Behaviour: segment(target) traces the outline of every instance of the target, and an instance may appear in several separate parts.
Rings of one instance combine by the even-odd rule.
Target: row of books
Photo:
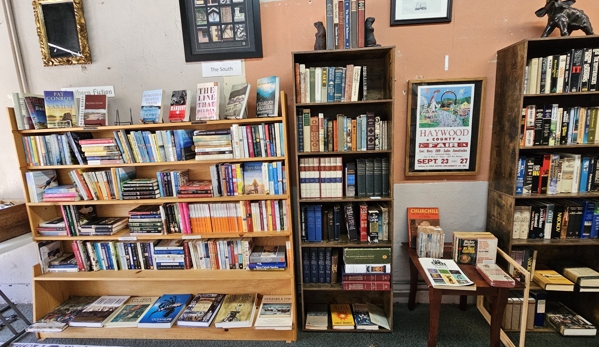
[[[297,136],[299,152],[321,152],[344,151],[389,150],[388,139],[388,121],[381,120],[381,116],[376,116],[371,112],[351,118],[339,113],[334,117],[328,117],[321,113],[316,116],[312,116],[310,109],[304,108],[299,108],[297,114],[298,133]]]
[[[296,91],[298,91],[297,103],[322,103],[343,102],[358,101],[360,89],[364,90],[364,85],[367,83],[366,66],[348,64],[343,67],[317,67],[311,66],[309,67],[302,63],[295,63],[296,85]],[[366,100],[363,92],[361,100]]]
[[[599,182],[597,162],[597,156],[572,153],[544,153],[546,154],[526,155],[520,156],[518,160],[516,187],[516,195],[545,194],[551,195],[563,193],[581,193],[595,191],[599,190]]]
[[[301,207],[300,221],[302,240],[310,242],[321,242],[324,240],[335,241],[339,241],[342,233],[347,233],[349,240],[375,243],[389,240],[389,209],[387,205],[383,203],[374,203],[368,204],[365,202],[358,204],[354,204],[348,203],[343,205],[337,204],[330,206],[318,204],[306,204]]]
[[[527,61],[525,81],[525,94],[538,94],[561,93],[596,91],[598,87],[597,76],[599,69],[599,48],[574,48],[561,54],[532,58]]]
[[[591,107],[578,106],[570,107],[560,107],[559,104],[549,104],[540,106],[534,105],[529,105],[523,109],[522,132],[521,147],[566,145],[579,144],[594,144],[599,141],[598,130],[599,107],[595,106]]]
[[[385,197],[390,196],[389,177],[389,158],[385,157],[369,158],[360,158],[348,161],[343,165],[343,157],[316,157],[312,158],[299,158],[300,198],[305,199],[336,198],[347,197],[351,198],[372,196]]]
[[[599,201],[595,199],[560,199],[559,201],[551,200],[540,200],[521,202],[514,207],[514,223],[512,234],[512,239],[555,239],[578,238],[597,238],[599,235]]]
[[[366,0],[327,0],[325,16],[326,24],[326,50],[341,49],[360,48],[365,47],[365,14]]]
[[[219,191],[221,196],[234,196],[260,194],[279,195],[286,194],[287,190],[286,183],[286,167],[282,161],[276,161],[274,162],[249,162],[238,164],[234,164],[224,163],[211,166],[212,183],[216,186],[214,191]]]
[[[224,294],[200,293],[195,295],[189,294],[164,294],[159,297],[127,296],[72,296],[27,328],[28,332],[59,332],[69,327],[108,327],[170,328],[174,325],[192,327],[210,327],[213,321],[216,328],[231,328],[252,327],[260,329],[290,330],[293,322],[293,304],[291,295],[264,295],[260,303],[257,293],[241,294]]]
[[[307,304],[306,323],[305,328],[308,330],[325,330],[329,329],[329,321],[332,325],[332,328],[336,330],[378,330],[382,328],[390,330],[389,323],[382,308],[371,303],[361,303],[343,304]]]

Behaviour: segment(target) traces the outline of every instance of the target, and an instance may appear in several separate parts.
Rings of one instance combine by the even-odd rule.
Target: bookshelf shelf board
[[[152,199],[126,200],[119,200],[115,199],[107,200],[83,200],[77,201],[51,202],[27,203],[29,207],[42,206],[69,205],[112,205],[116,204],[121,205],[157,205],[165,203],[174,203],[178,202],[197,203],[222,202],[234,202],[250,200],[285,200],[289,197],[286,193],[281,195],[246,195],[221,197],[203,198],[180,198],[172,197]]]
[[[516,239],[512,240],[512,246],[575,246],[599,246],[599,239],[590,239],[586,238],[584,239],[574,238],[571,239],[548,239],[550,240],[542,239]]]
[[[519,195],[513,195],[517,199],[543,199],[566,198],[583,198],[581,199],[588,198],[599,197],[599,192],[587,192],[583,193],[570,193],[548,194],[541,194]]]
[[[380,59],[385,58],[387,54],[392,47],[386,46],[379,46],[375,47],[369,47],[353,49],[306,51],[293,52],[293,54],[296,58],[296,60],[300,60],[308,65],[310,63],[319,64],[325,61],[335,61],[348,60],[353,61],[371,59]],[[339,66],[343,65],[340,61]]]
[[[379,154],[385,154],[392,153],[392,150],[370,150],[368,151],[340,151],[318,152],[303,152],[297,153],[297,156],[322,156],[343,155],[356,155]]]
[[[317,198],[303,199],[299,199],[299,202],[306,203],[328,202],[335,203],[333,202],[346,203],[360,202],[364,201],[368,202],[387,201],[391,201],[394,199],[391,197],[357,197],[355,198]]]
[[[112,235],[77,236],[34,236],[34,241],[71,240],[95,241],[99,240],[106,241],[114,240],[119,241],[147,240],[162,239],[205,239],[209,238],[213,239],[228,238],[250,237],[254,238],[261,237],[288,237],[292,234],[288,231],[259,232],[237,233],[212,233],[190,234],[173,233],[169,234],[154,234],[130,235],[127,228]]]
[[[67,165],[45,166],[27,166],[21,169],[30,170],[64,169],[88,169],[101,168],[124,167],[132,167],[175,166],[179,167],[216,164],[225,161],[229,163],[258,162],[283,161],[285,157],[254,157],[250,158],[235,158],[223,160],[197,160],[175,161],[162,162],[140,163],[126,163],[118,164],[96,165]]]
[[[182,281],[258,281],[287,280],[292,278],[292,274],[289,268],[279,271],[259,271],[237,270],[199,270],[195,269],[175,270],[105,270],[85,272],[67,272],[47,273],[34,277],[34,281],[115,281],[119,282],[126,281],[146,281],[159,282]]]
[[[18,130],[17,132],[24,135],[27,134],[47,134],[71,132],[97,132],[126,130],[125,131],[145,129],[146,130],[194,129],[215,128],[221,128],[235,124],[242,125],[266,123],[281,122],[284,117],[267,117],[263,118],[254,118],[227,120],[221,120],[209,121],[202,123],[189,122],[169,123],[147,124],[139,124],[115,126],[81,127],[44,129]]]
[[[574,96],[584,96],[599,95],[599,91],[589,91],[587,92],[577,92],[559,93],[537,94],[524,94],[523,97],[526,98],[531,98],[548,97],[552,98],[561,97],[565,97],[563,98]]]
[[[599,147],[599,145],[597,144],[573,144],[569,145],[549,146],[542,146],[524,147],[520,147],[520,151],[526,151],[547,150],[560,150],[583,149],[595,149]]]
[[[349,241],[347,234],[340,236],[340,241],[335,241],[325,240],[321,242],[310,242],[302,241],[300,246],[303,247],[313,248],[326,247],[344,247],[367,248],[388,247],[392,246],[392,241],[380,241],[377,243],[372,243],[357,241]]]
[[[391,103],[394,101],[391,99],[381,99],[377,100],[369,100],[359,101],[337,102],[329,102],[313,103],[315,102],[307,103],[300,103],[296,104],[297,107],[301,107],[308,108],[313,107],[330,106],[337,107],[343,105],[357,105],[380,104]]]
[[[333,283],[335,284],[327,283],[304,283],[303,285],[303,289],[305,290],[318,291],[336,291],[343,290],[342,285],[341,283]]]
[[[93,328],[70,327],[59,333],[38,333],[40,339],[51,338],[70,338],[99,339],[103,338],[130,339],[134,336],[138,336],[142,335],[144,339],[156,339],[169,340],[173,339],[184,340],[248,340],[250,335],[255,340],[257,335],[261,333],[260,340],[277,340],[289,341],[294,340],[293,335],[295,328],[292,330],[268,330],[268,334],[264,334],[263,331],[252,328],[244,328],[226,329],[210,327],[208,328],[201,328],[180,327],[175,324],[172,328],[166,329],[134,328],[107,328],[103,329]]]

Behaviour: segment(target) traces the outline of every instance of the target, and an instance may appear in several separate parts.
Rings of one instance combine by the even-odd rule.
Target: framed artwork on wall
[[[431,23],[451,22],[452,14],[452,0],[391,0],[391,18],[390,25],[422,24]]]
[[[478,173],[479,149],[481,141],[481,131],[485,78],[475,78],[444,80],[409,80],[408,85],[408,118],[406,144],[406,159],[405,172],[406,176],[429,175],[474,175]]]
[[[262,57],[262,45],[259,0],[179,0],[185,56],[186,62],[256,58]]]

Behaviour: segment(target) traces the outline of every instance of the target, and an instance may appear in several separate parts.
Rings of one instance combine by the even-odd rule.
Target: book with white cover
[[[431,284],[434,288],[464,290],[476,290],[475,284],[465,275],[457,264],[451,259],[423,258],[418,258],[419,261]]]
[[[105,327],[137,327],[138,322],[142,317],[158,299],[158,297],[143,297],[132,297],[122,306],[118,309],[110,320],[105,325]]]
[[[264,295],[258,313],[254,327],[256,329],[291,330],[293,322],[292,318],[294,314],[292,302],[293,302],[292,295]]]

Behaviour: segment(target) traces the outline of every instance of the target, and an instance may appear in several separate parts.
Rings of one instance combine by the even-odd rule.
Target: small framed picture
[[[452,14],[452,0],[391,0],[391,18],[390,25],[424,24],[429,23],[434,23],[451,22]]]
[[[483,100],[485,83],[485,77],[476,78],[445,80],[410,80],[408,88],[410,94],[408,98],[408,118],[406,144],[406,159],[405,172],[406,176],[425,175],[445,175],[449,174],[466,175],[474,175],[478,173],[478,161],[481,138],[480,132],[482,121]]]

